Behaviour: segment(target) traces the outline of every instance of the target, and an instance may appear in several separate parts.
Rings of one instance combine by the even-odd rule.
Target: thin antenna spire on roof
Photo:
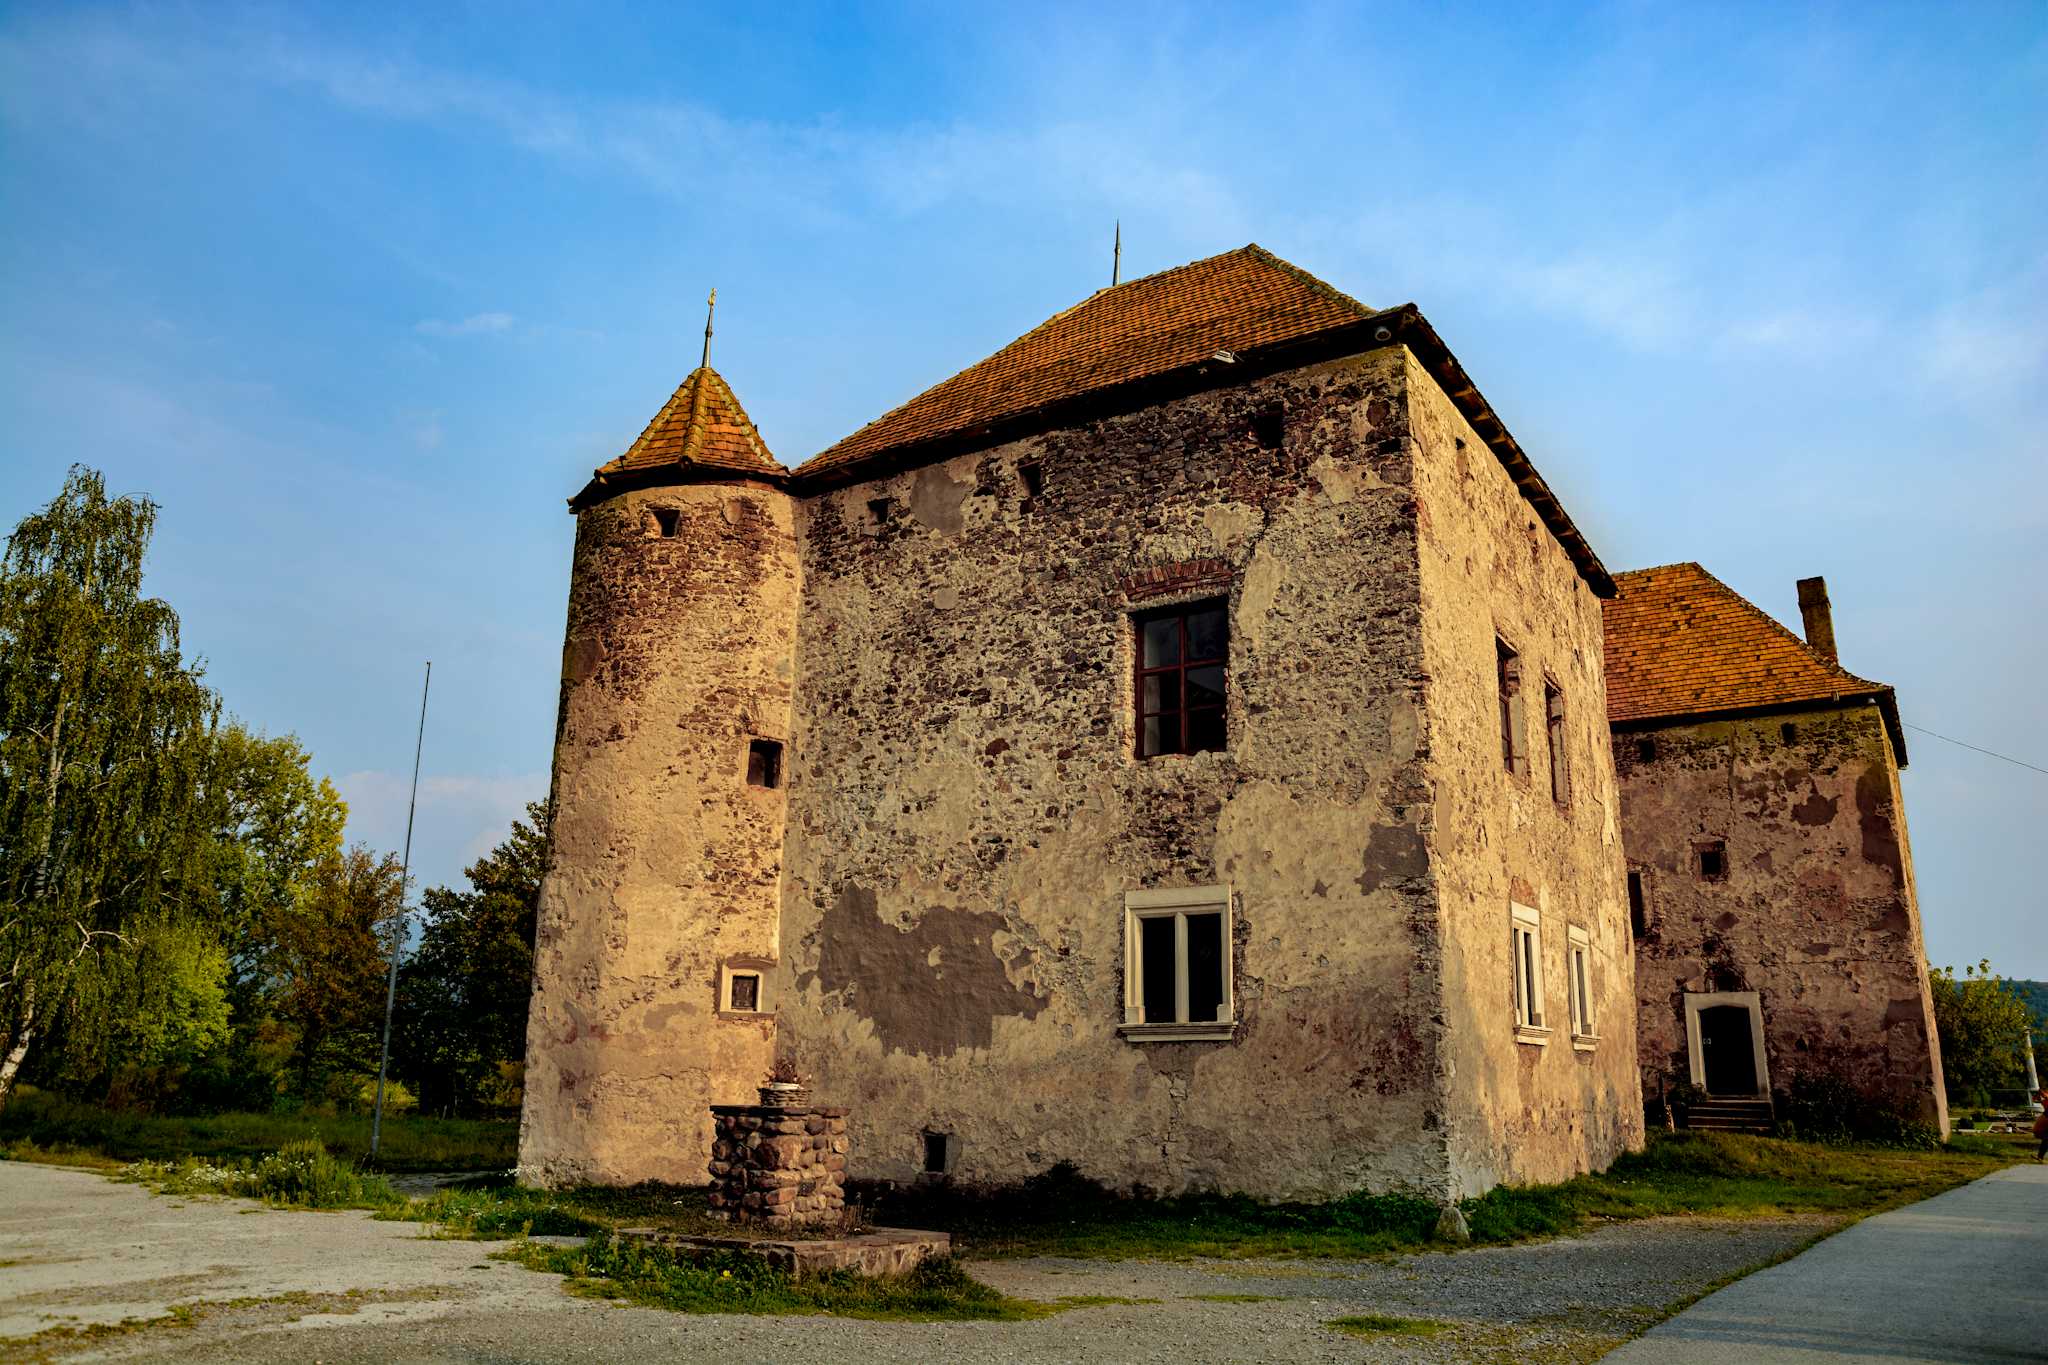
[[[1120,282],[1120,257],[1121,251],[1120,228],[1120,219],[1116,221],[1113,255],[1112,288]]]
[[[712,319],[715,312],[716,292],[715,288],[710,291],[707,301],[707,319],[704,334],[703,354],[700,367],[708,369],[710,345],[713,333]]]

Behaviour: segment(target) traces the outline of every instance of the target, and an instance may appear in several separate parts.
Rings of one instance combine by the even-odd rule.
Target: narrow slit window
[[[1644,877],[1642,870],[1632,869],[1627,873],[1627,885],[1632,937],[1639,941],[1648,937],[1649,928]]]
[[[1798,738],[1798,728],[1796,724],[1788,722],[1780,726],[1781,741],[1788,746],[1796,743]]]
[[[1129,951],[1127,958],[1126,1024],[1143,1027],[1184,1026],[1200,1030],[1200,1036],[1228,1037],[1234,1011],[1231,975],[1229,895],[1228,888],[1197,888],[1186,890],[1135,892],[1126,897]]]
[[[1595,1036],[1591,990],[1590,939],[1585,930],[1573,928],[1568,931],[1568,979],[1572,1033],[1575,1039],[1592,1040]]]
[[[1227,601],[1215,599],[1137,616],[1137,736],[1139,757],[1223,750],[1226,746],[1226,675],[1229,638]]]
[[[866,505],[870,528],[881,529],[889,524],[892,514],[892,503],[888,497],[869,499]]]
[[[657,535],[661,538],[673,538],[677,535],[679,527],[679,510],[674,508],[654,508],[653,513]]]
[[[772,789],[780,787],[782,778],[782,744],[770,739],[751,739],[749,743],[746,781],[749,786]]]
[[[948,1173],[952,1169],[953,1138],[950,1134],[926,1130],[923,1134],[923,1169],[926,1174],[941,1175]]]
[[[1657,742],[1651,738],[1641,738],[1636,741],[1635,748],[1637,760],[1644,763],[1654,762],[1657,757]]]
[[[1520,701],[1521,667],[1518,654],[1503,641],[1496,639],[1496,674],[1502,759],[1505,771],[1518,776],[1527,769]]]
[[[1725,841],[1713,840],[1699,843],[1695,847],[1697,873],[1701,880],[1712,882],[1725,880],[1727,873],[1727,858]]]
[[[1533,908],[1516,904],[1511,906],[1511,948],[1517,1030],[1526,1034],[1540,1034],[1547,1031],[1543,1001],[1543,987],[1539,915]]]
[[[1043,494],[1044,478],[1042,465],[1035,462],[1021,464],[1018,468],[1020,480],[1027,497],[1036,498]]]
[[[1560,804],[1569,803],[1570,796],[1565,724],[1564,699],[1562,690],[1555,682],[1546,682],[1544,693],[1551,789],[1554,800]]]

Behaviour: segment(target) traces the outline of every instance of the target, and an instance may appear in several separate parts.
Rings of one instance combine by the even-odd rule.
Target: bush
[[[1824,1072],[1795,1075],[1773,1096],[1777,1135],[1793,1140],[1839,1144],[1850,1143],[1929,1151],[1939,1146],[1944,1135],[1883,1096],[1863,1092],[1839,1074]]]
[[[407,1202],[382,1177],[359,1172],[350,1163],[332,1157],[316,1139],[292,1142],[251,1165],[239,1162],[218,1163],[188,1156],[176,1162],[142,1161],[123,1168],[122,1178],[149,1185],[159,1193],[178,1195],[222,1194],[258,1198],[276,1206],[307,1209],[388,1208]]]

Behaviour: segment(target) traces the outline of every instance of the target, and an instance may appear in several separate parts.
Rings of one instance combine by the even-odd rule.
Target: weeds
[[[331,1156],[317,1140],[294,1142],[254,1163],[220,1164],[191,1157],[175,1162],[140,1161],[122,1169],[115,1178],[149,1186],[156,1194],[177,1196],[228,1195],[256,1198],[276,1207],[307,1209],[386,1209],[406,1207],[407,1201],[380,1176],[360,1172],[350,1163]]]

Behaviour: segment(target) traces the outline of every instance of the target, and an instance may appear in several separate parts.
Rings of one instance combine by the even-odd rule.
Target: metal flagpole
[[[424,733],[424,723],[431,680],[431,660],[426,665],[416,745],[415,763],[408,809],[408,820],[402,859],[401,903],[391,951],[387,979],[387,997],[373,1114],[370,1155],[374,1160],[379,1150],[398,970],[404,940],[407,914],[405,899],[409,884],[409,861]]]

